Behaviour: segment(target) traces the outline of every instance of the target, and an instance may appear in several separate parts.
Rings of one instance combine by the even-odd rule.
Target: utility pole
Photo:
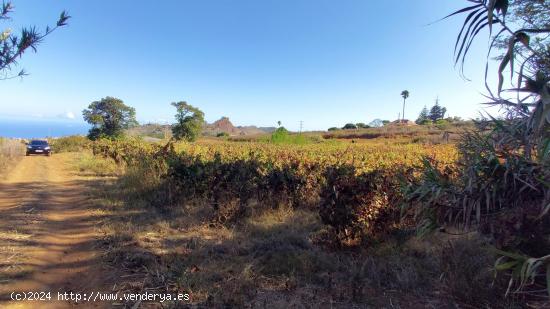
[[[299,132],[301,135],[303,127],[303,122],[304,121],[300,120],[300,128]]]

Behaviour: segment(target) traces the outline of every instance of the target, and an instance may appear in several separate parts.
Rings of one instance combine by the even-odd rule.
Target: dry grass
[[[127,292],[159,291],[184,291],[190,293],[192,304],[202,307],[255,307],[276,308],[299,307],[326,308],[354,308],[377,307],[413,308],[433,306],[443,308],[459,307],[472,308],[482,305],[488,308],[517,308],[512,299],[503,299],[500,281],[493,287],[492,256],[480,243],[442,238],[437,241],[409,240],[401,235],[393,235],[385,242],[368,248],[349,251],[333,251],[317,246],[311,237],[324,229],[316,213],[308,210],[276,209],[258,213],[232,227],[211,224],[209,220],[209,206],[189,201],[177,208],[161,212],[154,208],[133,204],[133,197],[122,194],[121,182],[112,182],[98,188],[98,202],[102,203],[106,213],[112,214],[101,228],[104,236],[102,244],[106,264],[119,272],[115,290]]]
[[[10,229],[9,227],[5,227],[0,230],[0,241],[3,245],[0,246],[0,285],[5,284],[23,275],[27,272],[27,267],[22,262],[24,256],[18,249],[18,243],[29,242],[31,235],[21,233],[14,229]]]
[[[83,176],[114,176],[121,175],[123,169],[115,163],[112,159],[106,158],[102,158],[95,156],[88,151],[82,151],[79,155],[75,156],[76,159],[73,163],[75,169]]]
[[[43,219],[40,213],[35,210],[35,206],[33,202],[26,202],[16,206],[19,210],[19,214],[10,221],[4,221],[4,224],[0,225],[0,286],[27,275],[32,267],[27,263],[25,263],[25,254],[21,252],[21,247],[33,242],[33,236],[23,227],[41,222]]]
[[[14,139],[0,138],[0,176],[5,176],[14,165],[18,161],[24,156],[25,152],[24,144],[20,141]]]

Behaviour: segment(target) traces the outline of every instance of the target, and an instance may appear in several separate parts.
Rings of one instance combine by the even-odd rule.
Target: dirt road
[[[98,237],[96,228],[100,218],[94,214],[86,193],[87,188],[93,185],[95,180],[78,176],[69,169],[71,154],[55,154],[51,157],[34,156],[23,158],[7,177],[0,181],[0,308],[71,308],[75,306],[82,308],[101,308],[107,305],[99,303],[82,303],[78,304],[68,301],[58,301],[58,292],[77,292],[96,291],[101,288],[105,273],[98,260],[99,256],[95,248]],[[11,301],[12,292],[50,292],[51,301]],[[47,294],[37,295],[44,298]]]

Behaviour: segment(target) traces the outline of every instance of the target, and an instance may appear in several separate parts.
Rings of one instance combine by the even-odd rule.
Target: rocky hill
[[[234,126],[231,122],[228,117],[223,117],[218,120],[212,123],[213,124],[208,124],[204,127],[203,132],[204,135],[216,135],[223,132],[227,133],[232,136],[241,135],[252,135],[263,134],[273,132],[276,128],[266,127],[259,128],[255,126]]]
[[[238,129],[232,124],[228,117],[223,117],[218,120],[212,123],[213,124],[207,124],[202,131],[208,135],[215,135],[219,133],[223,132],[227,133],[231,135],[237,135],[240,133]]]

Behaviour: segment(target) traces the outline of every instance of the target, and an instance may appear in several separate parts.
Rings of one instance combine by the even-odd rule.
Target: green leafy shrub
[[[75,135],[73,136],[69,136],[53,139],[50,142],[53,151],[58,153],[65,152],[77,152],[81,151],[89,146],[90,141],[86,137],[82,136]]]
[[[276,143],[283,143],[288,142],[289,138],[289,132],[286,128],[282,127],[280,127],[272,133],[271,138],[271,142]]]
[[[450,124],[447,120],[443,119],[439,119],[435,121],[435,123],[436,127],[441,130],[444,130],[448,128]]]
[[[300,134],[291,134],[285,127],[281,127],[274,131],[271,135],[269,142],[276,144],[287,144],[302,145],[312,143],[320,142],[319,136],[315,136]]]

